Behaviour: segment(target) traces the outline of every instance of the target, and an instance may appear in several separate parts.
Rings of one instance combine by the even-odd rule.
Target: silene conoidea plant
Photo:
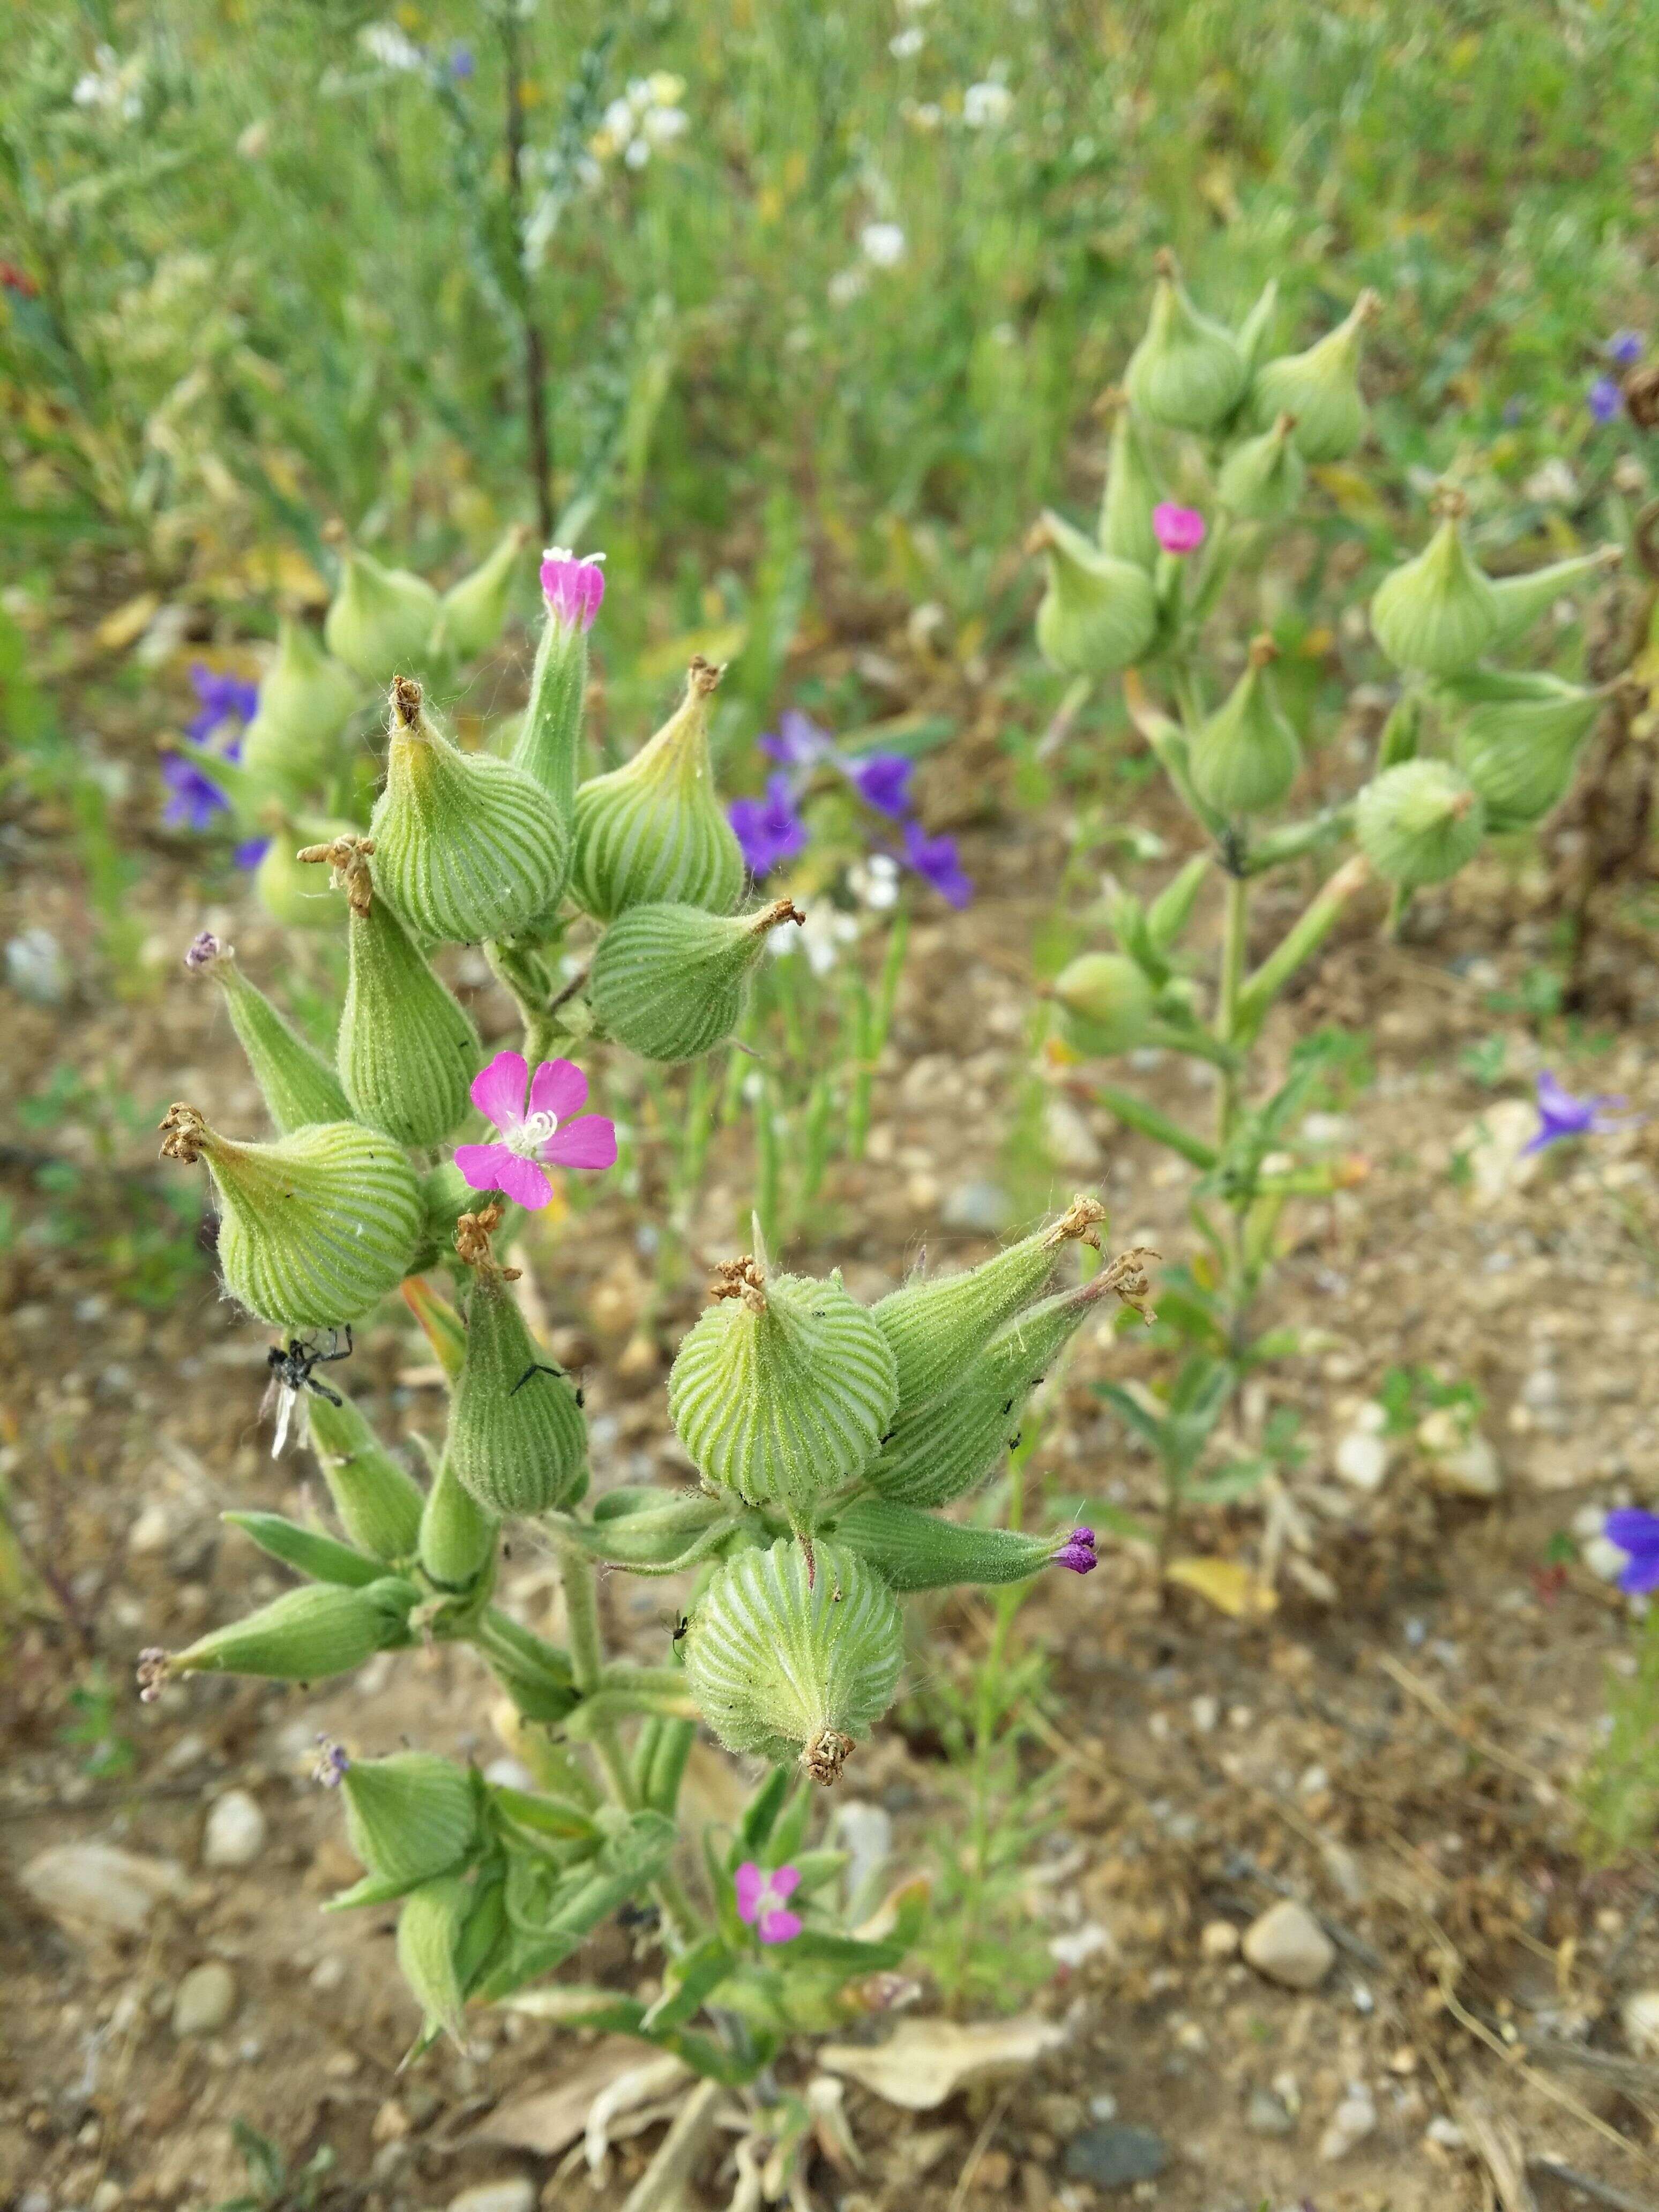
[[[1610,546],[1523,574],[1487,576],[1469,542],[1462,496],[1443,486],[1427,546],[1381,580],[1370,601],[1370,631],[1399,681],[1369,781],[1346,802],[1286,819],[1310,740],[1277,696],[1272,629],[1249,633],[1250,578],[1265,571],[1276,536],[1317,521],[1322,466],[1352,461],[1368,428],[1359,380],[1362,335],[1380,302],[1364,292],[1343,322],[1301,353],[1271,353],[1277,289],[1271,283],[1237,330],[1203,312],[1163,256],[1148,327],[1128,362],[1116,408],[1099,524],[1091,534],[1050,512],[1032,534],[1048,571],[1035,634],[1048,664],[1072,679],[1062,726],[1101,679],[1120,677],[1130,714],[1201,836],[1204,848],[1149,902],[1113,887],[1104,915],[1116,949],[1085,951],[1054,981],[1049,1051],[1073,1064],[1161,1048],[1212,1063],[1217,1104],[1212,1128],[1185,1127],[1129,1087],[1102,1081],[1093,1093],[1122,1120],[1198,1170],[1192,1215],[1206,1249],[1195,1267],[1165,1275],[1158,1313],[1185,1346],[1181,1370],[1164,1397],[1102,1389],[1158,1458],[1164,1482],[1166,1561],[1184,1491],[1241,1375],[1295,1346],[1293,1332],[1252,1333],[1250,1316],[1288,1197],[1338,1188],[1354,1164],[1296,1155],[1295,1135],[1327,1076],[1331,1040],[1306,1038],[1270,1088],[1256,1050],[1268,1010],[1364,885],[1380,880],[1396,928],[1414,891],[1452,878],[1493,834],[1527,830],[1563,798],[1604,693],[1507,664],[1546,611],[1620,555]],[[1267,875],[1349,849],[1277,941],[1252,965],[1250,893]],[[1220,958],[1207,1008],[1183,941],[1212,872],[1224,886]]]
[[[398,1959],[434,2038],[462,2035],[467,2007],[527,1995],[623,1907],[653,1909],[666,1958],[652,2001],[568,1983],[537,1993],[545,2015],[629,2033],[679,2055],[706,2082],[629,2202],[667,2202],[717,2089],[753,2082],[785,2036],[878,2006],[920,1926],[921,1894],[847,1895],[844,1854],[808,1844],[814,1784],[832,1784],[896,1694],[908,1593],[1023,1581],[1052,1563],[1086,1574],[1096,1552],[1086,1527],[1042,1534],[958,1524],[943,1510],[993,1474],[1046,1367],[1103,1298],[1138,1306],[1147,1288],[1137,1254],[1104,1263],[1101,1205],[1088,1196],[969,1273],[914,1279],[875,1304],[777,1265],[761,1243],[722,1266],[668,1376],[668,1416],[701,1480],[678,1488],[591,1486],[583,1391],[533,1338],[514,1289],[511,1239],[566,1172],[601,1171],[616,1158],[616,1133],[558,1041],[611,1042],[657,1063],[693,1060],[732,1039],[767,934],[799,919],[787,900],[747,910],[744,862],[712,787],[707,726],[717,670],[694,661],[683,704],[625,767],[580,780],[586,635],[604,590],[599,568],[557,553],[541,569],[547,612],[527,711],[510,757],[460,750],[436,724],[416,678],[390,673],[385,780],[365,834],[345,822],[283,860],[331,894],[347,941],[347,984],[332,1064],[315,1052],[211,934],[190,946],[186,967],[218,985],[274,1128],[258,1139],[223,1134],[193,1103],[173,1104],[163,1121],[165,1155],[209,1173],[225,1294],[276,1335],[270,1361],[281,1430],[300,1407],[337,1518],[338,1534],[264,1512],[228,1517],[302,1581],[251,1615],[139,1663],[143,1697],[193,1674],[236,1673],[308,1684],[348,1674],[374,1654],[438,1641],[470,1644],[510,1705],[505,1731],[533,1787],[507,1787],[423,1747],[369,1758],[325,1743],[319,1775],[338,1788],[362,1876],[333,1906],[398,1905]],[[376,1435],[343,1384],[353,1326],[401,1286],[448,1376],[448,1425],[422,1486]],[[337,659],[383,672],[426,649],[442,610],[424,589],[356,564],[324,629]],[[315,776],[322,725],[337,739],[347,696],[318,646],[285,641],[292,690],[264,690],[247,747],[278,781]],[[696,1577],[684,1626],[660,1664],[608,1655],[595,1595],[599,1571]],[[762,1776],[733,1833],[704,1833],[685,1851],[680,1784],[699,1723]],[[550,1643],[494,1601],[502,1531],[523,1522],[554,1553],[562,1577],[567,1643]],[[525,1048],[491,1056],[428,957],[444,941],[481,945],[521,1008]],[[567,982],[551,958],[572,911],[601,927],[590,962]],[[1102,1262],[1069,1286],[1054,1287],[1071,1244]]]

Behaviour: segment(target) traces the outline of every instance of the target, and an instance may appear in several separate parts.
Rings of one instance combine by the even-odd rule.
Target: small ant
[[[330,1329],[331,1348],[325,1352],[295,1336],[269,1348],[266,1358],[270,1378],[261,1407],[262,1415],[276,1407],[276,1421],[272,1457],[279,1456],[286,1443],[292,1411],[307,1389],[339,1407],[345,1402],[340,1395],[314,1375],[315,1366],[343,1361],[352,1356],[354,1347],[351,1326],[344,1326],[344,1349],[340,1349],[340,1328]]]
[[[514,1395],[535,1374],[546,1374],[568,1379],[567,1370],[556,1365],[532,1363],[520,1377],[508,1393],[509,1396]],[[582,1388],[577,1387],[574,1392],[574,1402],[579,1408],[585,1405],[585,1393]]]

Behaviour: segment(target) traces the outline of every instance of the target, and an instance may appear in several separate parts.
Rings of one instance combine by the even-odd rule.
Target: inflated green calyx
[[[1476,788],[1456,768],[1440,759],[1419,757],[1385,770],[1361,790],[1356,805],[1356,835],[1361,849],[1380,877],[1406,890],[1447,879],[1474,857],[1486,828],[1485,805]]]
[[[324,621],[324,639],[331,654],[372,685],[386,684],[399,668],[425,670],[436,654],[440,609],[438,595],[425,580],[407,570],[389,568],[345,540],[343,532],[333,527],[326,533],[339,550],[342,565],[338,587]]]
[[[1228,817],[1263,811],[1279,805],[1288,793],[1301,765],[1301,748],[1294,729],[1279,709],[1267,672],[1279,648],[1265,633],[1251,641],[1245,671],[1226,700],[1205,723],[1190,746],[1190,773],[1194,789],[1205,803]]]
[[[509,1285],[518,1271],[501,1269],[490,1251],[489,1237],[502,1216],[493,1204],[460,1219],[455,1249],[473,1276],[465,1307],[466,1348],[453,1396],[445,1463],[479,1505],[502,1517],[532,1516],[575,1503],[586,1484],[586,1431],[576,1388],[564,1371],[544,1356],[531,1337]]]
[[[1306,489],[1306,466],[1291,437],[1297,417],[1285,411],[1261,435],[1243,441],[1230,453],[1216,480],[1219,504],[1242,520],[1257,522],[1280,521],[1297,509]]]
[[[1547,674],[1480,672],[1469,679],[1456,679],[1444,688],[1448,700],[1468,707],[1453,735],[1453,759],[1485,802],[1489,826],[1496,831],[1526,826],[1540,821],[1565,794],[1580,745],[1601,713],[1607,694],[1567,684]]]
[[[1443,519],[1425,551],[1385,576],[1370,601],[1370,621],[1379,645],[1397,666],[1440,677],[1455,676],[1472,667],[1496,638],[1502,617],[1502,602],[1466,546],[1460,525],[1464,505],[1460,495],[1444,492],[1439,501]]]
[[[1137,660],[1152,641],[1158,622],[1157,598],[1150,574],[1136,562],[1103,551],[1061,517],[1048,512],[1027,539],[1027,550],[1045,555],[1048,582],[1036,617],[1036,642],[1049,665],[1062,673],[1096,676],[1115,672]]]
[[[530,534],[521,524],[510,528],[482,563],[451,587],[441,603],[439,636],[442,648],[459,660],[475,659],[493,650],[501,640],[510,604],[514,568]]]
[[[307,1124],[349,1120],[353,1111],[336,1073],[238,967],[234,949],[204,932],[193,942],[185,959],[191,973],[210,975],[222,989],[233,1028],[278,1133],[285,1135]]]
[[[240,757],[242,764],[256,775],[302,792],[325,777],[336,764],[339,740],[362,702],[362,686],[347,668],[330,656],[310,626],[285,617],[279,623],[277,653],[259,689],[256,715],[244,733]]]
[[[1364,328],[1381,311],[1380,295],[1367,289],[1342,323],[1305,351],[1267,362],[1256,371],[1251,387],[1250,410],[1255,422],[1264,429],[1286,411],[1295,418],[1294,441],[1304,459],[1316,464],[1346,459],[1362,442],[1368,417],[1357,377]]]
[[[1148,328],[1128,364],[1125,382],[1136,410],[1167,428],[1204,433],[1217,429],[1231,414],[1244,394],[1250,375],[1245,355],[1233,332],[1197,309],[1182,285],[1174,257],[1166,252],[1158,256],[1159,274]]]
[[[590,969],[589,997],[594,1016],[605,1032],[645,1059],[672,1063],[697,1058],[735,1034],[741,1019],[749,982],[772,929],[805,918],[789,900],[780,900],[751,915],[726,919],[687,904],[653,904],[630,908],[609,927],[601,940]]]
[[[603,921],[645,903],[684,903],[725,915],[737,904],[745,877],[741,849],[715,793],[708,728],[722,669],[698,655],[690,663],[684,700],[669,720],[624,767],[587,781],[576,793],[572,894],[586,912]]]
[[[1102,406],[1115,406],[1116,412],[1098,528],[1099,550],[1115,559],[1131,562],[1151,574],[1157,568],[1160,550],[1154,528],[1153,512],[1161,496],[1138,426],[1121,392],[1107,394]]]
[[[381,1561],[402,1560],[414,1555],[419,1537],[422,1507],[421,1487],[386,1448],[358,1407],[337,1388],[332,1398],[313,1397],[309,1407],[308,1437],[339,1519],[352,1543]]]

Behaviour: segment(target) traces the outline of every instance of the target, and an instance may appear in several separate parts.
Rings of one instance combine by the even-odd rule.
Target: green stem
[[[1370,866],[1363,854],[1354,854],[1337,870],[1274,949],[1243,983],[1237,1001],[1236,1029],[1243,1042],[1253,1039],[1271,1004],[1295,971],[1315,951],[1338,921],[1348,900],[1370,878]]]
[[[1215,1030],[1218,1042],[1231,1047],[1237,1042],[1240,994],[1247,952],[1249,885],[1244,877],[1231,874],[1226,875],[1222,953]],[[1239,1070],[1223,1066],[1218,1085],[1217,1147],[1224,1150],[1233,1132],[1240,1099]]]
[[[1217,1166],[1218,1154],[1212,1146],[1187,1130],[1138,1095],[1109,1084],[1094,1084],[1091,1093],[1097,1103],[1104,1106],[1123,1123],[1187,1159],[1193,1165],[1206,1172]]]

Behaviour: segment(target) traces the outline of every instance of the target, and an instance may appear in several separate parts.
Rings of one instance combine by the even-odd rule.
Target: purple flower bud
[[[849,769],[850,779],[863,801],[873,809],[894,820],[902,820],[909,805],[908,784],[915,766],[913,761],[900,755],[876,754],[855,763]]]
[[[540,585],[551,616],[570,630],[589,631],[599,609],[605,588],[602,554],[578,556],[566,548],[552,547],[544,553],[540,571]]]
[[[1587,398],[1588,410],[1595,422],[1601,424],[1608,424],[1620,415],[1624,407],[1623,394],[1618,383],[1610,377],[1602,376],[1596,379],[1589,388]]]
[[[903,860],[953,908],[961,910],[971,902],[975,886],[960,865],[956,841],[949,836],[929,838],[915,820],[905,823]]]
[[[1619,367],[1626,368],[1635,365],[1642,357],[1645,343],[1641,333],[1630,330],[1620,330],[1608,342],[1605,349],[1607,358]]]
[[[217,960],[224,948],[211,932],[203,931],[192,941],[185,956],[185,964],[191,972],[198,972]]]
[[[1072,1530],[1065,1543],[1053,1556],[1054,1564],[1081,1575],[1092,1571],[1097,1565],[1095,1533],[1090,1527],[1079,1526]]]
[[[778,731],[764,734],[757,740],[763,754],[785,768],[809,768],[834,757],[835,748],[832,736],[797,709],[787,709],[780,715]]]
[[[317,1735],[318,1755],[312,1771],[313,1779],[325,1788],[337,1788],[352,1763],[343,1747],[324,1733]]]
[[[731,802],[727,815],[751,875],[760,879],[782,861],[802,851],[808,842],[807,828],[793,808],[787,775],[780,771],[769,778],[765,799],[741,799]]]
[[[213,826],[216,814],[229,811],[229,803],[216,784],[185,755],[167,751],[161,756],[160,774],[169,794],[162,811],[162,821],[170,827],[201,832]]]

